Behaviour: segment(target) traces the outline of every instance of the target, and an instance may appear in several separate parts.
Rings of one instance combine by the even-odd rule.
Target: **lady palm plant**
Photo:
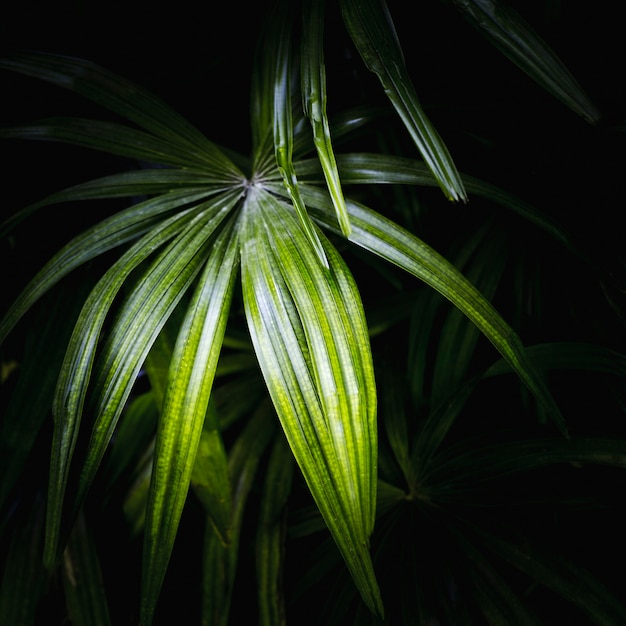
[[[274,6],[255,57],[250,110],[252,148],[248,156],[216,144],[150,92],[90,61],[29,51],[4,56],[0,67],[67,88],[115,115],[112,119],[57,118],[3,128],[3,137],[67,142],[122,157],[134,167],[57,192],[6,218],[1,229],[5,239],[49,205],[127,198],[128,204],[77,235],[47,262],[7,308],[0,327],[0,342],[22,327],[25,340],[8,350],[2,366],[19,363],[20,374],[6,377],[13,394],[3,406],[2,532],[7,544],[0,612],[4,623],[37,624],[37,607],[61,579],[68,619],[77,624],[110,624],[121,609],[107,588],[107,544],[119,542],[134,552],[134,536],[142,536],[138,623],[161,621],[158,598],[167,587],[182,523],[191,508],[205,523],[193,541],[202,551],[197,622],[224,625],[241,619],[234,599],[252,569],[256,582],[254,620],[266,625],[305,620],[330,572],[338,584],[316,618],[326,623],[540,623],[541,615],[529,589],[539,584],[583,611],[593,623],[620,624],[626,610],[602,583],[547,552],[520,551],[532,539],[483,510],[513,506],[507,498],[484,495],[506,493],[508,481],[562,463],[624,466],[626,443],[605,438],[572,438],[545,373],[572,368],[607,376],[615,393],[623,396],[624,357],[598,344],[554,343],[528,347],[492,303],[509,262],[505,233],[486,221],[444,256],[414,234],[409,218],[418,188],[431,187],[453,202],[477,197],[526,221],[578,261],[596,267],[551,218],[496,186],[458,172],[449,152],[420,103],[389,12],[384,2],[341,0],[338,7],[347,40],[384,89],[386,107],[355,106],[329,119],[322,1]],[[597,120],[598,112],[554,54],[515,13],[479,0],[454,4],[524,70],[588,122]],[[458,425],[497,380],[525,406],[523,437],[506,429],[467,432]],[[50,455],[44,507],[38,478],[30,497],[21,499],[27,469],[41,452],[41,439]],[[98,525],[99,517],[121,509],[125,517],[123,541]],[[369,141],[359,131],[383,128],[385,141],[355,152],[335,148]],[[394,291],[400,272],[415,286]],[[399,554],[396,534],[411,538]],[[84,267],[94,267],[76,282],[70,280]],[[417,536],[424,531],[434,542],[428,547]],[[379,148],[397,139],[398,151]],[[390,201],[390,189],[406,194]],[[488,402],[501,406],[497,392]]]

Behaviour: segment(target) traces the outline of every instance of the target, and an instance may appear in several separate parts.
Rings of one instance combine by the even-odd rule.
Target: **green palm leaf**
[[[147,512],[144,545],[142,608],[142,623],[151,623],[157,599],[167,568],[190,482],[197,449],[199,444],[227,319],[238,265],[237,241],[231,222],[216,239],[179,333],[172,360],[168,379],[169,383],[158,428]],[[217,520],[224,518],[219,509],[225,506],[230,512],[230,502],[218,503],[213,517]]]
[[[7,234],[13,227],[39,209],[54,204],[87,200],[125,197],[134,198],[169,193],[169,198],[155,199],[155,202],[166,204],[170,202],[173,207],[178,198],[181,205],[192,202],[206,195],[219,192],[233,185],[226,185],[221,177],[214,178],[207,172],[196,173],[186,170],[157,168],[159,169],[146,169],[124,172],[92,180],[52,194],[42,200],[27,206],[12,215],[0,224],[0,236]],[[134,207],[128,211],[122,211],[111,219],[115,220],[123,214],[129,214],[128,219],[142,221],[143,213]],[[145,204],[143,209],[147,211],[151,204]],[[149,215],[144,216],[149,219]]]
[[[276,425],[275,415],[266,396],[264,400],[257,406],[229,452],[229,474],[233,488],[232,511],[232,522],[230,542],[225,545],[216,532],[212,524],[207,524],[203,557],[202,606],[202,623],[212,626],[228,626],[232,595],[235,582],[244,511],[262,455],[276,433]]]
[[[133,122],[171,147],[168,152],[172,154],[187,154],[198,164],[203,163],[208,168],[228,174],[233,172],[233,164],[217,147],[183,117],[149,91],[89,61],[60,55],[33,53],[17,53],[0,59],[0,67],[41,79],[75,92],[93,101],[116,114]]]
[[[93,149],[149,163],[155,163],[176,167],[184,167],[200,171],[204,164],[198,157],[198,153],[189,149],[182,149],[168,140],[118,123],[89,119],[60,117],[44,120],[38,123],[15,126],[2,130],[0,137],[62,142]],[[233,180],[242,179],[244,175],[224,155],[220,174]]]
[[[382,614],[382,605],[368,550],[369,536],[373,528],[376,496],[376,399],[369,345],[363,313],[352,278],[332,247],[325,245],[330,271],[322,269],[298,220],[288,207],[260,189],[247,197],[245,209],[245,233],[242,246],[242,278],[246,313],[254,345],[266,383],[290,445],[307,483],[367,605],[376,613]]]
[[[332,144],[328,119],[326,112],[326,80],[322,46],[323,36],[323,0],[307,0],[304,5],[303,23],[304,23],[302,46],[302,89],[304,110],[312,125],[313,138],[317,153],[336,212],[343,235],[348,237],[351,229]]]
[[[437,185],[435,178],[424,163],[410,158],[378,153],[347,153],[336,156],[341,177],[345,184],[394,184],[413,185],[433,187]],[[558,241],[571,249],[572,245],[562,227],[548,215],[512,194],[492,184],[461,172],[461,177],[468,192],[489,200],[515,213],[549,233]],[[296,166],[299,177],[304,181],[315,180],[320,169],[318,160],[307,159],[299,161]]]
[[[95,385],[91,407],[96,418],[87,454],[82,466],[76,504],[80,503],[90,485],[127,397],[150,346],[169,315],[199,270],[206,253],[207,241],[224,217],[224,209],[233,204],[233,197],[227,197],[223,204],[214,205],[204,211],[196,211],[188,218],[183,212],[165,224],[170,228],[155,229],[131,248],[105,275],[87,300],[71,340],[58,383],[53,410],[56,418],[51,468],[46,549],[46,561],[53,562],[56,558],[60,518],[69,464],[74,448],[101,329],[113,300],[129,274],[159,246],[180,229],[179,221],[186,227],[146,272],[141,283],[127,300],[95,365]]]
[[[507,251],[466,237],[458,255],[446,259],[410,232],[363,204],[346,200],[341,186],[355,185],[360,198],[377,196],[362,184],[439,186],[451,201],[478,195],[536,224],[581,258],[562,228],[549,216],[491,184],[458,173],[444,143],[421,107],[384,0],[341,0],[339,7],[352,42],[389,97],[386,114],[398,113],[424,161],[373,154],[335,154],[334,143],[366,124],[375,109],[363,107],[344,115],[331,130],[327,116],[323,0],[303,0],[301,47],[293,47],[291,2],[279,2],[256,60],[252,89],[252,151],[249,157],[220,148],[153,94],[91,63],[58,55],[18,54],[0,60],[0,68],[35,77],[84,96],[129,123],[60,117],[0,130],[0,137],[59,141],[123,156],[151,168],[100,178],[50,195],[0,223],[0,237],[43,206],[104,198],[129,198],[136,203],[74,238],[33,278],[0,323],[0,343],[38,302],[78,267],[118,248],[119,258],[91,290],[74,327],[56,387],[48,494],[44,557],[72,585],[66,595],[73,620],[105,624],[109,621],[90,535],[83,532],[82,506],[90,489],[104,511],[122,487],[128,521],[134,531],[144,530],[140,619],[147,626],[153,621],[190,485],[206,519],[201,610],[203,623],[227,625],[230,615],[245,540],[255,540],[260,623],[285,623],[281,576],[287,501],[296,461],[317,506],[311,518],[295,524],[294,535],[330,530],[310,577],[327,572],[342,556],[346,565],[337,581],[342,593],[329,619],[364,623],[384,614],[374,566],[395,528],[399,510],[429,511],[440,521],[441,505],[468,503],[468,486],[557,463],[589,463],[626,467],[624,442],[586,438],[478,443],[461,440],[442,446],[471,394],[484,378],[515,372],[566,434],[565,423],[542,376],[546,370],[576,368],[603,373],[611,384],[624,374],[624,356],[587,344],[548,344],[527,348],[490,303]],[[457,576],[452,559],[429,567],[428,551],[410,550],[410,581],[386,604],[405,619],[471,622],[475,607],[450,605],[450,585],[476,573],[477,606],[494,623],[536,621],[509,580],[486,556],[489,551],[532,580],[542,583],[598,620],[616,624],[625,614],[587,575],[568,575],[567,565],[539,556],[529,560],[512,544],[475,532],[481,543],[462,528],[459,552],[465,568]],[[369,333],[356,283],[339,253],[318,225],[377,269],[382,258],[432,287],[402,290],[380,328],[390,328],[414,306],[423,317],[412,329],[425,336],[408,347],[418,367],[429,366],[435,330],[448,337],[436,342],[434,365],[410,381],[418,402],[430,402],[430,413],[415,430],[404,409],[411,369],[386,369],[394,355],[381,358],[385,442],[378,467],[377,400]],[[580,115],[593,122],[598,113],[552,52],[514,13],[490,0],[452,0],[505,54]],[[0,599],[0,614],[14,620],[35,618],[24,598],[39,598],[45,581],[27,554],[40,551],[38,525],[12,539]],[[22,424],[16,424],[21,408],[10,404],[2,426],[32,450],[36,434],[23,429],[40,429],[50,401],[43,392],[39,407],[34,395]],[[471,370],[479,330],[504,358],[483,373]],[[40,368],[23,365],[18,385],[52,387]],[[261,495],[256,529],[243,518],[249,495]],[[376,552],[369,554],[378,503],[385,512]],[[0,499],[8,502],[8,488],[19,483],[17,469],[7,477]],[[129,403],[137,382],[144,384],[143,366],[151,389]],[[240,262],[242,302],[231,309]],[[424,585],[418,569],[425,564],[439,581]],[[440,327],[438,313],[444,298],[454,306]],[[473,514],[455,507],[454,529]],[[412,217],[416,207],[403,198],[397,210]],[[364,602],[354,609],[350,574]],[[94,480],[103,459],[108,458],[104,484]],[[2,524],[15,523],[11,502]],[[75,576],[74,564],[88,576]]]
[[[54,255],[29,283],[15,300],[0,322],[0,343],[23,316],[43,295],[49,291],[73,270],[113,248],[121,245],[147,232],[151,232],[144,241],[147,250],[153,250],[152,245],[159,245],[161,240],[157,235],[152,244],[151,236],[155,236],[168,213],[174,210],[185,209],[186,205],[202,198],[207,195],[205,190],[194,193],[183,191],[160,196],[115,214],[81,233]],[[59,194],[65,198],[74,197],[71,193]],[[187,211],[183,210],[180,214],[181,219]],[[178,217],[174,216],[174,222],[178,221]],[[83,197],[79,191],[78,198]]]
[[[601,117],[599,111],[560,59],[535,31],[511,8],[494,0],[452,0],[453,4],[469,22],[488,40],[535,81],[572,110],[590,123],[597,123]]]
[[[142,238],[115,263],[92,290],[84,305],[71,337],[60,373],[53,404],[53,413],[57,416],[52,442],[51,465],[48,496],[49,504],[47,511],[47,550],[45,558],[49,565],[56,561],[64,496],[70,469],[70,465],[77,439],[90,377],[102,328],[114,300],[128,276],[157,249],[174,236],[183,228],[188,216],[184,214],[179,214],[167,220]]]
[[[293,479],[294,459],[286,440],[283,436],[277,436],[272,448],[265,479],[259,524],[256,539],[256,569],[258,582],[259,626],[286,626],[286,621],[282,582],[284,562],[284,548],[286,537],[286,520],[287,504]]]
[[[342,0],[340,3],[344,21],[352,39],[368,68],[377,75],[389,99],[396,110],[430,170],[444,193],[450,200],[466,200],[466,193],[462,182],[446,146],[421,107],[406,66],[392,20],[384,0]]]
[[[348,202],[353,232],[350,241],[412,274],[428,284],[456,306],[474,323],[501,354],[548,412],[562,431],[566,432],[562,414],[539,373],[528,362],[520,338],[504,320],[487,299],[446,259],[414,235],[370,209],[357,203]],[[306,188],[306,199],[312,214],[329,228],[336,228],[329,212],[332,208],[324,195],[311,188]]]
[[[320,262],[325,267],[329,267],[323,248],[309,216],[301,196],[298,182],[293,163],[293,129],[291,91],[291,38],[286,23],[282,4],[277,13],[276,23],[283,26],[276,28],[277,39],[278,43],[273,53],[275,60],[275,65],[273,101],[273,127],[274,147],[276,162],[286,188],[306,234],[317,254]]]

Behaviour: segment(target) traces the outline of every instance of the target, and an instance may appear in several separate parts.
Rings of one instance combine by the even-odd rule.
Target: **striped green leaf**
[[[286,189],[295,208],[305,233],[323,266],[328,268],[328,262],[317,233],[314,228],[301,195],[299,186],[293,163],[293,130],[291,84],[291,36],[286,24],[284,10],[276,13],[276,34],[278,41],[275,53],[275,70],[273,78],[273,131],[275,159]]]
[[[51,448],[51,459],[48,494],[45,561],[51,566],[58,558],[58,545],[60,538],[63,504],[71,462],[78,436],[87,391],[102,329],[114,300],[131,272],[181,230],[187,221],[188,215],[180,214],[167,220],[138,241],[114,264],[93,289],[84,305],[69,342],[57,384],[53,405],[53,413],[56,419]]]
[[[335,249],[326,242],[325,249],[330,269],[323,269],[297,217],[289,207],[262,190],[253,190],[246,200],[244,230],[242,241],[242,278],[245,308],[252,339],[266,383],[291,448],[314,498],[348,566],[365,602],[375,613],[382,614],[382,605],[368,547],[375,516],[377,460],[376,397],[368,335],[361,303],[353,279]]]
[[[50,563],[57,559],[61,514],[70,461],[74,451],[88,387],[94,369],[94,386],[89,406],[95,420],[86,456],[83,461],[74,509],[79,504],[89,487],[135,379],[150,347],[175,306],[201,268],[210,236],[219,225],[234,201],[231,195],[221,201],[188,214],[182,213],[166,221],[132,247],[110,269],[89,296],[71,339],[59,379],[54,402],[55,430],[53,435],[45,559]],[[146,271],[141,282],[126,300],[97,360],[95,358],[102,328],[114,299],[130,273],[170,238],[181,232],[161,253]]]
[[[211,252],[179,333],[172,358],[164,404],[158,426],[146,520],[142,577],[142,623],[147,625],[151,623],[160,589],[166,572],[192,475],[196,454],[201,438],[214,376],[225,330],[238,266],[238,251],[233,222],[224,227],[210,248]],[[218,498],[212,500],[211,515],[216,522],[230,518],[230,499],[224,500]],[[222,474],[218,492],[229,494],[228,476]],[[217,431],[217,423],[213,419],[203,443],[213,443],[210,436]],[[219,463],[208,469],[219,468]],[[142,309],[135,309],[136,315]]]
[[[303,22],[307,27],[303,29],[302,50],[302,89],[304,110],[311,123],[315,147],[336,212],[340,227],[344,236],[349,236],[351,229],[332,144],[329,124],[326,112],[326,79],[323,52],[323,0],[307,0],[304,4]]]
[[[384,0],[341,0],[340,4],[344,21],[352,39],[365,64],[379,79],[387,96],[402,120],[407,130],[446,197],[452,200],[467,200],[464,186],[446,146],[421,107],[410,76],[406,68],[405,61],[389,11]]]
[[[345,184],[392,184],[425,186],[432,187],[437,185],[436,181],[428,168],[423,162],[410,158],[378,153],[348,153],[337,155],[337,162],[341,177]],[[494,202],[546,231],[558,241],[571,249],[571,244],[562,228],[550,216],[512,194],[492,184],[462,173],[461,177],[467,192]],[[299,177],[307,182],[319,172],[319,163],[315,160],[302,160],[297,163],[296,167]]]
[[[540,374],[528,361],[520,338],[488,301],[455,266],[418,238],[398,225],[359,203],[348,202],[353,232],[350,241],[412,274],[429,285],[460,309],[481,331],[500,353],[551,416],[562,431],[566,432],[564,421],[559,408]],[[311,188],[306,188],[306,197],[312,213],[329,228],[336,228],[333,223],[332,208],[325,195]]]
[[[186,215],[185,205],[206,196],[206,191],[194,194],[184,191],[179,193],[175,192],[149,200],[119,212],[91,227],[73,239],[51,258],[31,280],[11,305],[0,322],[0,343],[4,340],[13,327],[36,302],[75,269],[104,253],[144,234],[149,233],[142,241],[145,249],[151,252],[161,241],[160,226],[171,212],[177,209],[182,210],[179,217],[173,217],[175,224]],[[137,258],[136,263],[142,262]]]

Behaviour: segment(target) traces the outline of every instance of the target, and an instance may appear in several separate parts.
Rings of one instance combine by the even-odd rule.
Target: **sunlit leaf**
[[[186,204],[206,196],[203,192],[191,195],[184,191],[154,198],[119,212],[83,232],[67,244],[48,261],[31,280],[12,304],[0,322],[0,343],[23,316],[41,297],[55,286],[66,276],[77,268],[107,251],[149,232],[151,228],[156,229],[143,240],[146,250],[153,249],[148,245],[154,233],[159,232],[159,226],[174,209],[183,210],[178,217],[174,217],[175,222],[184,217]]]
[[[275,158],[285,186],[298,215],[304,231],[311,244],[315,250],[320,262],[325,267],[329,267],[323,247],[314,228],[301,195],[293,163],[293,128],[291,94],[291,37],[285,25],[282,29],[277,28],[278,44],[276,51],[273,102],[273,131]],[[284,17],[281,11],[277,16]]]
[[[56,416],[52,446],[46,530],[47,536],[47,550],[45,558],[48,563],[54,563],[58,557],[58,545],[63,503],[71,462],[78,436],[88,386],[101,332],[110,308],[128,276],[156,250],[177,234],[185,226],[188,216],[183,213],[165,221],[133,246],[114,264],[93,289],[84,305],[69,343],[59,377],[53,404],[53,412]]]
[[[345,184],[404,184],[433,187],[437,184],[432,174],[423,162],[413,159],[386,154],[370,153],[349,153],[337,155],[337,162],[341,177]],[[533,205],[494,185],[461,172],[461,178],[468,192],[489,200],[515,213],[549,233],[562,244],[572,249],[572,245],[562,227],[550,216]],[[299,177],[306,181],[312,175],[319,171],[319,165],[316,160],[300,160],[296,165]]]
[[[509,363],[524,383],[546,409],[561,430],[566,432],[562,414],[540,374],[528,362],[520,338],[486,299],[452,264],[424,242],[399,226],[368,208],[357,203],[348,202],[353,232],[350,241],[398,266],[428,284],[456,306],[471,320]],[[326,197],[320,192],[307,188],[306,195],[312,214],[330,228],[335,228],[329,213],[330,206]]]
[[[158,595],[166,572],[192,475],[196,453],[200,441],[214,376],[225,330],[238,264],[238,249],[232,221],[216,238],[178,336],[170,367],[169,382],[158,427],[146,521],[142,585],[142,624],[151,624]],[[214,519],[218,521],[230,515],[230,500],[215,502]]]
[[[256,353],[271,396],[291,448],[314,498],[340,550],[367,605],[376,613],[382,613],[382,606],[368,550],[369,538],[374,524],[376,483],[376,399],[368,337],[360,301],[352,277],[333,247],[325,245],[330,272],[322,268],[294,212],[267,193],[259,191],[247,197],[245,212],[245,228],[242,249],[242,278],[246,313]]]
[[[211,235],[223,219],[235,200],[227,196],[223,201],[187,216],[183,213],[174,217],[161,228],[156,228],[121,257],[103,277],[86,302],[71,340],[59,380],[53,407],[55,418],[55,431],[53,437],[45,559],[49,562],[56,560],[60,518],[71,457],[75,446],[91,372],[95,366],[95,386],[90,407],[96,417],[86,456],[82,465],[76,503],[80,503],[89,487],[144,359],[161,328],[201,267]],[[166,241],[182,228],[186,228],[161,254],[147,270],[141,283],[129,296],[94,366],[95,353],[101,330],[114,299],[130,273]]]

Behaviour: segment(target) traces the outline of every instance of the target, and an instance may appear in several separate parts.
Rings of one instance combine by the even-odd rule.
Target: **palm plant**
[[[382,87],[387,98],[329,115],[324,42],[324,3],[308,0],[272,7],[255,57],[250,112],[252,148],[249,157],[213,142],[155,95],[89,60],[23,51],[3,57],[0,67],[72,90],[113,114],[112,119],[56,118],[2,128],[3,137],[64,142],[116,155],[133,167],[53,193],[9,216],[1,227],[6,242],[48,206],[125,199],[129,203],[80,232],[50,259],[8,306],[0,327],[8,399],[3,403],[1,504],[5,575],[0,600],[2,623],[34,624],[46,602],[62,602],[72,624],[160,623],[160,596],[176,586],[171,574],[187,519],[201,553],[190,589],[200,597],[188,623],[227,624],[245,618],[233,598],[256,594],[255,620],[267,625],[304,620],[332,573],[336,586],[313,618],[319,623],[445,623],[540,624],[544,618],[535,584],[598,624],[622,624],[626,609],[603,581],[534,543],[536,535],[515,523],[521,509],[532,526],[541,496],[536,481],[546,467],[587,464],[621,468],[626,464],[626,440],[571,434],[551,381],[554,372],[583,371],[599,380],[623,402],[624,355],[613,347],[594,342],[546,341],[527,347],[494,302],[500,297],[512,321],[525,317],[529,292],[503,293],[503,278],[515,262],[526,271],[507,220],[484,218],[464,231],[443,256],[415,234],[416,204],[423,190],[458,203],[474,198],[550,241],[612,294],[622,282],[586,251],[552,217],[493,184],[459,172],[420,102],[385,2],[345,0],[325,8],[340,18],[344,36]],[[525,72],[587,122],[597,122],[599,113],[560,61],[517,14],[493,2],[452,3]],[[141,562],[141,584],[107,593],[109,568],[124,568],[106,551]],[[484,421],[475,429],[465,421],[478,410]],[[503,429],[498,416],[504,410],[512,415]]]

